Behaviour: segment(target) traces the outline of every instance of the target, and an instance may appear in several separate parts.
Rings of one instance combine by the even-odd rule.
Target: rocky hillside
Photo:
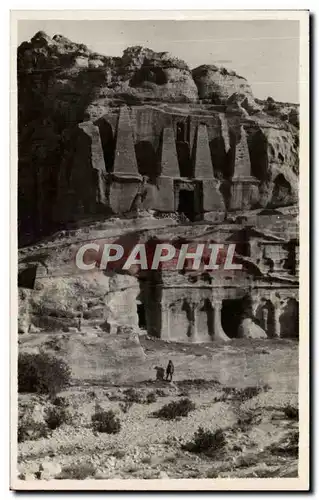
[[[264,102],[255,100],[248,82],[245,78],[223,68],[205,65],[191,70],[185,62],[165,52],[158,53],[144,47],[130,47],[125,50],[122,57],[110,57],[93,52],[84,45],[75,43],[58,34],[52,38],[40,31],[28,42],[23,42],[18,49],[18,80],[19,208],[19,236],[20,244],[30,243],[59,228],[54,224],[52,214],[55,203],[61,168],[65,168],[65,157],[72,152],[72,135],[77,124],[83,121],[96,119],[125,103],[129,106],[147,104],[160,107],[168,106],[186,110],[190,113],[207,114],[218,111],[224,113],[231,127],[232,120],[242,120],[246,126],[252,160],[264,151],[266,159],[261,166],[265,177],[265,199],[268,200],[267,183],[271,181],[277,168],[283,175],[290,185],[297,186],[298,163],[298,109],[296,105],[277,103],[271,98]]]

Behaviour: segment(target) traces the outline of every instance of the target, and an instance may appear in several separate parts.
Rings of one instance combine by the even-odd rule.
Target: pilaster
[[[221,317],[222,301],[218,301],[214,300],[213,304],[214,314],[214,329],[213,340],[223,341],[227,341],[230,339],[229,338],[224,331],[222,327],[221,321]]]

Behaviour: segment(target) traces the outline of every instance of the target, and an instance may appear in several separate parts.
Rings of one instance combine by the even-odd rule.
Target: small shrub
[[[130,409],[132,407],[133,403],[132,401],[126,401],[123,403],[119,403],[119,405],[120,409],[124,412],[122,413],[127,413]]]
[[[176,382],[176,385],[180,388],[181,392],[183,389],[188,390],[194,388],[201,389],[199,388],[205,389],[214,388],[221,385],[219,381],[214,379],[209,380],[205,379],[195,378],[197,379],[186,379],[179,381]]]
[[[92,422],[94,431],[103,433],[114,434],[119,433],[121,428],[121,424],[119,419],[116,416],[113,410],[107,411],[102,411],[95,413],[92,417]]]
[[[82,464],[76,464],[64,467],[63,468],[61,472],[57,477],[56,475],[56,479],[63,479],[82,480],[86,479],[86,478],[94,475],[96,470],[94,466],[92,464],[88,463],[84,463]]]
[[[249,416],[240,417],[237,421],[237,425],[241,428],[245,428],[249,426],[253,423],[254,418],[253,415],[247,415]]]
[[[156,394],[155,392],[149,392],[146,397],[146,403],[149,404],[155,403],[157,399]]]
[[[245,400],[250,399],[257,396],[261,391],[262,393],[262,388],[257,386],[251,386],[253,387],[248,387],[243,390],[241,396],[242,399]]]
[[[224,432],[220,428],[214,432],[208,431],[210,430],[205,430],[200,426],[194,435],[193,441],[189,442],[184,445],[182,445],[182,449],[186,450],[193,453],[203,453],[207,455],[213,455],[217,450],[221,450],[226,444],[226,440]]]
[[[287,405],[284,409],[285,416],[289,419],[295,420],[299,420],[299,412],[298,408],[294,407],[290,405]]]
[[[52,404],[56,406],[65,408],[69,406],[69,404],[65,397],[59,396],[60,397],[56,397],[52,400]]]
[[[115,451],[114,451],[112,455],[116,458],[119,459],[121,459],[125,457],[126,453],[124,450],[117,450]]]
[[[61,426],[62,424],[66,423],[70,423],[71,420],[71,416],[67,408],[63,407],[54,407],[47,409],[46,414],[45,421],[49,429],[53,430]]]
[[[266,384],[265,386],[252,386],[240,389],[233,387],[227,387],[223,388],[223,394],[213,400],[216,402],[223,402],[228,400],[241,401],[245,401],[253,398],[257,396],[262,392],[267,392],[270,388],[270,386]]]
[[[130,389],[126,389],[123,394],[124,394],[125,400],[134,403],[140,403],[142,402],[142,398],[139,392],[138,392],[133,388],[128,388]]]
[[[35,354],[25,353],[19,354],[18,363],[18,392],[34,392],[53,395],[60,391],[70,383],[71,373],[70,369],[64,361],[51,355],[44,353]]]
[[[258,425],[262,420],[262,413],[259,411],[254,410],[256,411],[248,411],[244,413],[238,418],[237,423],[238,427],[242,430],[244,431],[249,429],[252,425]]]
[[[156,393],[158,397],[164,397],[166,396],[166,392],[162,389],[156,389]]]
[[[164,419],[171,420],[175,419],[179,417],[186,417],[189,413],[195,409],[195,404],[188,398],[184,398],[178,401],[174,401],[164,406],[158,411],[153,413],[154,416]]]
[[[190,394],[189,393],[187,390],[182,390],[178,395],[178,397],[189,397]]]
[[[31,419],[19,419],[18,428],[18,442],[20,443],[29,440],[36,440],[49,437],[50,432],[46,424],[42,422],[36,422]]]

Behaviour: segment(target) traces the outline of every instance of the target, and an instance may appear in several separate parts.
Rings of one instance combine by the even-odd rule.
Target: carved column
[[[248,145],[246,133],[243,125],[240,128],[240,137],[235,147],[235,153],[234,172],[232,180],[230,206],[230,210],[241,210],[251,208],[252,198],[253,200],[253,194],[256,190],[260,181],[251,175],[251,165]]]
[[[198,341],[197,332],[197,310],[198,304],[194,303],[190,303],[189,306],[190,310],[189,311],[189,338],[190,342],[194,342],[194,343]]]
[[[214,333],[213,340],[226,341],[230,340],[229,339],[229,338],[223,330],[221,322],[221,315],[222,301],[220,300],[214,300],[212,306],[213,304],[214,312]]]
[[[169,340],[169,336],[170,318],[170,310],[169,305],[164,303],[161,308],[161,333],[160,338],[163,340]]]

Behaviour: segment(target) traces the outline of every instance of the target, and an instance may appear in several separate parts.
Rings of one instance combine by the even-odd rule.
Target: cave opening
[[[227,299],[223,300],[221,314],[221,321],[223,329],[227,336],[231,338],[238,338],[238,330],[240,323],[242,319],[245,308],[244,299]]]
[[[292,298],[288,300],[288,301],[284,308],[282,313],[280,317],[280,336],[283,338],[299,338],[299,303],[296,299]]]
[[[145,306],[141,303],[137,303],[137,307],[138,323],[139,328],[145,330],[147,329],[146,318]]]
[[[291,201],[292,190],[291,185],[286,179],[283,174],[279,174],[274,181],[274,185],[271,200],[269,204],[271,206],[277,206],[290,205]]]
[[[34,289],[35,281],[36,280],[37,266],[32,266],[28,268],[25,268],[27,269],[21,271],[18,275],[18,287],[26,288],[30,289]]]

